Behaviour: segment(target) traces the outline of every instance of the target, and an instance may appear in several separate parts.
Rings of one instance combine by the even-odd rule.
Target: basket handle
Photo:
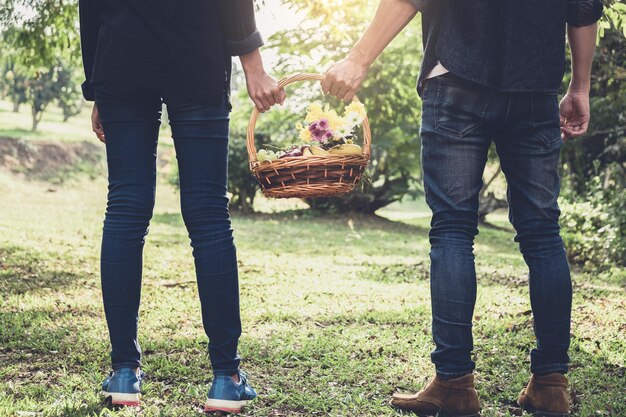
[[[255,128],[259,116],[259,112],[255,105],[250,118],[247,133],[247,147],[250,165],[257,163],[257,152],[254,141],[255,137]],[[325,77],[325,75],[309,73],[299,73],[284,78],[279,81],[278,86],[282,88],[290,84],[301,81],[322,81]],[[362,123],[363,127],[363,155],[368,159],[371,157],[371,132],[368,118],[366,116]],[[358,98],[355,96],[352,102],[360,102]]]

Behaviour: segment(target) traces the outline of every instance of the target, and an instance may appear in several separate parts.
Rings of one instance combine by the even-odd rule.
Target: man
[[[418,87],[423,103],[421,134],[425,195],[433,214],[430,233],[432,327],[436,348],[432,354],[437,376],[416,395],[395,394],[391,402],[393,406],[422,414],[464,416],[478,415],[480,408],[474,384],[472,353],[472,319],[476,296],[476,279],[472,241],[478,232],[478,199],[489,146],[494,141],[507,180],[511,222],[517,231],[516,239],[529,269],[530,292],[537,346],[531,353],[532,378],[517,400],[524,408],[548,415],[565,415],[569,413],[567,379],[572,291],[570,274],[558,225],[559,211],[557,201],[559,190],[558,164],[560,148],[564,140],[583,135],[588,128],[590,75],[596,39],[596,23],[602,12],[601,0],[382,0],[374,20],[346,58],[330,68],[322,85],[324,91],[346,100],[351,99],[365,78],[370,65],[388,44],[418,12],[422,12],[425,52]],[[557,96],[564,72],[566,28],[572,54],[572,81],[559,107]]]

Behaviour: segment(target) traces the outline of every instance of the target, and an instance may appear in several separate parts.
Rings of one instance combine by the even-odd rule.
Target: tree
[[[63,114],[63,121],[66,122],[69,118],[79,114],[81,111],[85,103],[82,97],[82,92],[80,88],[80,82],[76,74],[76,70],[66,65],[61,65],[60,69],[57,73],[57,95],[56,102],[61,109]]]
[[[0,73],[0,84],[2,87],[2,94],[4,97],[8,97],[13,105],[13,111],[18,113],[21,105],[27,102],[27,96],[26,77],[17,72],[13,65],[5,62],[4,67]]]
[[[31,105],[32,121],[32,130],[36,129],[46,108],[52,100],[57,100],[62,108],[66,119],[79,111],[78,102],[79,92],[72,74],[79,68],[80,46],[77,6],[77,0],[5,0],[0,8],[0,25],[2,37],[2,60],[5,66],[10,65],[12,70],[4,72],[3,78],[12,78],[16,81],[13,86],[13,101],[15,110],[19,110],[19,105],[27,101]]]

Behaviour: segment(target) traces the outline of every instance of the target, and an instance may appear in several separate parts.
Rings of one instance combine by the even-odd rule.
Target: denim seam
[[[535,97],[536,93],[532,91],[530,101],[531,101],[530,108],[529,122],[533,130],[537,130],[537,125],[534,119],[534,111]],[[555,138],[550,138],[546,137],[543,133],[539,132],[537,134],[540,138],[546,147],[549,148],[553,146],[557,141],[560,137],[559,135]]]

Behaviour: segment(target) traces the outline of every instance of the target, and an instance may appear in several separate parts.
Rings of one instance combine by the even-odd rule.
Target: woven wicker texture
[[[344,194],[353,191],[359,182],[369,162],[371,153],[371,133],[368,118],[363,119],[363,143],[361,155],[333,155],[298,157],[288,157],[271,161],[257,162],[257,152],[254,141],[255,129],[259,114],[255,107],[251,115],[247,133],[247,145],[250,167],[260,185],[265,196],[276,198],[293,198],[320,197]],[[303,73],[290,76],[283,79],[279,82],[279,86],[283,87],[299,81],[320,81],[324,79],[324,75]],[[354,101],[358,102],[358,98],[354,97]]]

